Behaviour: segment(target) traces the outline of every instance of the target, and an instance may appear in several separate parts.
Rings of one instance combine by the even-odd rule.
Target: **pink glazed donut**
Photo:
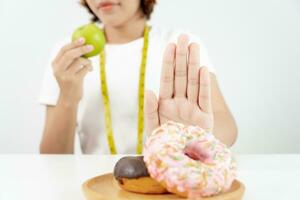
[[[147,139],[143,151],[145,164],[151,177],[160,183],[170,192],[183,197],[194,198],[210,196],[215,195],[228,190],[236,177],[236,163],[233,158],[229,149],[210,133],[196,126],[185,126],[182,124],[169,121],[152,132]]]

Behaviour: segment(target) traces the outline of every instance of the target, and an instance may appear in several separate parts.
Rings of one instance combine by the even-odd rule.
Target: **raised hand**
[[[161,124],[162,124],[169,120],[179,122],[188,125],[197,125],[207,130],[212,130],[214,124],[211,99],[211,90],[210,77],[207,67],[200,67],[199,45],[195,43],[189,44],[188,36],[184,35],[180,35],[178,39],[177,45],[171,43],[167,47],[164,53],[162,68],[160,87],[159,97],[157,98],[153,91],[146,91],[145,98],[145,115],[146,131],[149,133]]]

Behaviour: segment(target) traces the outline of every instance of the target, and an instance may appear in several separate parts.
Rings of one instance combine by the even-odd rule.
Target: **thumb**
[[[158,101],[156,96],[154,92],[152,91],[147,90],[146,92],[145,90],[145,96],[144,113],[145,123],[146,133],[149,134],[156,128],[159,126],[158,109]]]

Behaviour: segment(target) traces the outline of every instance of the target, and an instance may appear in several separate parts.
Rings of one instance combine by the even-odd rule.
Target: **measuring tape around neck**
[[[144,119],[144,113],[143,115],[144,107],[144,97],[145,79],[146,67],[148,47],[149,32],[150,28],[146,24],[144,31],[144,41],[143,45],[141,62],[140,67],[139,85],[138,90],[138,114],[137,137],[137,142],[136,153],[141,155],[142,151],[143,141]],[[117,154],[117,151],[114,139],[113,131],[112,126],[111,113],[109,97],[106,77],[105,64],[105,52],[103,49],[100,53],[100,71],[101,89],[103,102],[104,106],[105,126],[106,133],[107,135],[107,139],[111,155],[112,154]]]

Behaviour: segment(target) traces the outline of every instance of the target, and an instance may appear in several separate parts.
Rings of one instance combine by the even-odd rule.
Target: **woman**
[[[237,135],[237,129],[233,118],[226,104],[218,86],[216,78],[203,46],[192,34],[183,34],[179,31],[171,31],[150,27],[147,43],[146,31],[147,23],[156,0],[82,0],[81,3],[92,13],[94,22],[100,20],[106,37],[105,56],[104,64],[106,73],[100,75],[99,66],[104,59],[97,56],[87,60],[81,56],[91,51],[94,47],[84,44],[83,38],[68,44],[58,45],[59,49],[55,49],[52,62],[47,69],[39,102],[46,105],[46,121],[40,148],[40,153],[74,153],[74,143],[78,133],[82,153],[98,153],[102,154],[113,153],[136,153],[136,145],[140,143],[137,138],[137,127],[142,131],[143,123],[138,118],[138,113],[143,107],[139,93],[140,71],[141,59],[145,64],[145,83],[146,90],[144,100],[144,120],[147,134],[166,121],[171,120],[186,124],[197,125],[209,130],[224,143],[230,146],[235,142]],[[109,100],[105,97],[102,86],[106,86],[109,93]],[[106,83],[100,81],[100,76],[106,77]],[[107,108],[111,110],[111,125],[109,118]],[[109,136],[109,132],[114,134]],[[113,123],[113,132],[111,130]]]

